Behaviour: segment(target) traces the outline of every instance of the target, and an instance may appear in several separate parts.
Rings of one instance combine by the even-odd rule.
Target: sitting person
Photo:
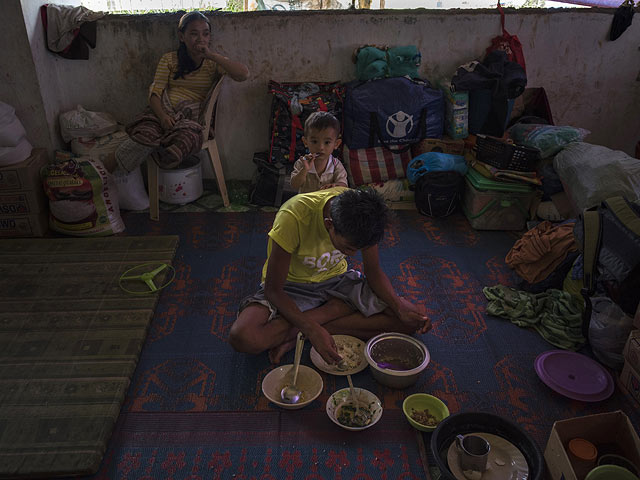
[[[290,182],[293,189],[297,189],[300,194],[339,186],[347,187],[347,173],[340,160],[333,157],[332,152],[340,146],[340,123],[331,113],[318,111],[311,114],[304,123],[304,131],[303,142],[310,152],[296,161],[291,176]]]
[[[297,332],[301,331],[327,363],[332,364],[341,361],[332,334],[345,334],[366,339],[383,332],[426,333],[431,327],[429,319],[415,306],[395,293],[389,280],[379,264],[378,242],[382,239],[389,214],[388,208],[378,193],[337,187],[310,193],[297,195],[284,203],[278,212],[268,236],[267,257],[262,274],[262,285],[258,292],[242,300],[237,318],[230,330],[229,342],[237,351],[256,354],[268,350],[271,362],[278,363],[283,355],[294,346]],[[364,273],[347,269],[346,256],[354,255],[359,249],[362,254]]]
[[[178,32],[180,43],[178,50],[167,53],[160,59],[149,93],[149,108],[125,128],[130,138],[121,144],[116,152],[116,159],[119,167],[127,171],[131,171],[138,167],[150,153],[160,167],[169,169],[179,166],[183,159],[200,151],[202,144],[203,115],[208,93],[225,72],[235,81],[245,81],[249,74],[247,67],[241,63],[230,59],[210,49],[211,26],[206,16],[199,12],[195,11],[183,15],[179,21]]]

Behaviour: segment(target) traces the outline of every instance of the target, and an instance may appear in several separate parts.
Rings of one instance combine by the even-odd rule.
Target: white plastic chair
[[[215,174],[220,194],[222,198],[224,206],[228,207],[230,204],[220,157],[217,145],[215,131],[215,112],[221,88],[225,75],[223,75],[217,83],[213,86],[210,92],[209,99],[205,107],[203,119],[205,119],[202,132],[203,138],[202,149],[207,153]],[[158,178],[159,168],[155,161],[150,156],[147,160],[148,184],[149,186],[150,218],[155,221],[159,220],[159,209]]]

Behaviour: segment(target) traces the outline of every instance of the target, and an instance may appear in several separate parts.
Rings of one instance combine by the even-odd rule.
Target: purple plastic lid
[[[537,357],[534,363],[535,371],[543,382],[558,393],[573,399],[590,402],[600,401],[609,397],[614,392],[614,382],[609,372],[597,362],[587,356],[574,352],[562,350],[545,351]]]

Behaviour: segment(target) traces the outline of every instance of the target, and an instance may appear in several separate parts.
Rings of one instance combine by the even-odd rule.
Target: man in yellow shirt
[[[241,302],[238,317],[231,328],[229,342],[238,351],[257,354],[269,349],[271,362],[278,363],[284,353],[292,348],[297,331],[301,331],[327,363],[332,364],[341,361],[331,334],[344,334],[366,339],[385,331],[409,333],[424,333],[431,328],[430,320],[415,306],[395,293],[389,280],[379,264],[378,243],[382,239],[389,214],[388,208],[381,197],[373,191],[362,191],[338,187],[331,189],[297,195],[282,205],[275,218],[269,237],[267,250],[268,257],[263,268],[261,289]],[[353,255],[361,250],[364,274],[354,270],[347,270],[346,256]]]

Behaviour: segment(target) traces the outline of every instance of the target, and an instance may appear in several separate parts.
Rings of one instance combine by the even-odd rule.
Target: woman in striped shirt
[[[162,108],[161,99],[162,93],[166,88],[171,104],[175,107],[183,100],[203,101],[212,85],[219,80],[220,76],[225,72],[233,79],[237,81],[243,81],[247,79],[249,74],[247,67],[241,63],[228,58],[211,50],[209,45],[211,34],[211,27],[206,16],[199,12],[195,11],[183,15],[178,26],[180,45],[177,51],[169,52],[162,57],[157,67],[153,83],[150,88],[149,97],[149,102],[153,111],[160,120],[162,127],[166,130],[173,128],[174,120]]]
[[[216,84],[224,73],[237,81],[243,81],[248,78],[249,72],[246,66],[211,50],[209,44],[211,36],[211,27],[206,16],[195,10],[182,16],[178,26],[179,48],[162,56],[157,67],[153,82],[149,89],[149,108],[125,128],[131,138],[122,143],[116,152],[116,159],[119,167],[130,172],[139,166],[147,156],[151,155],[159,166],[166,169],[178,167],[183,159],[198,152],[202,145],[202,126],[203,120],[200,116],[200,109],[212,86]]]

